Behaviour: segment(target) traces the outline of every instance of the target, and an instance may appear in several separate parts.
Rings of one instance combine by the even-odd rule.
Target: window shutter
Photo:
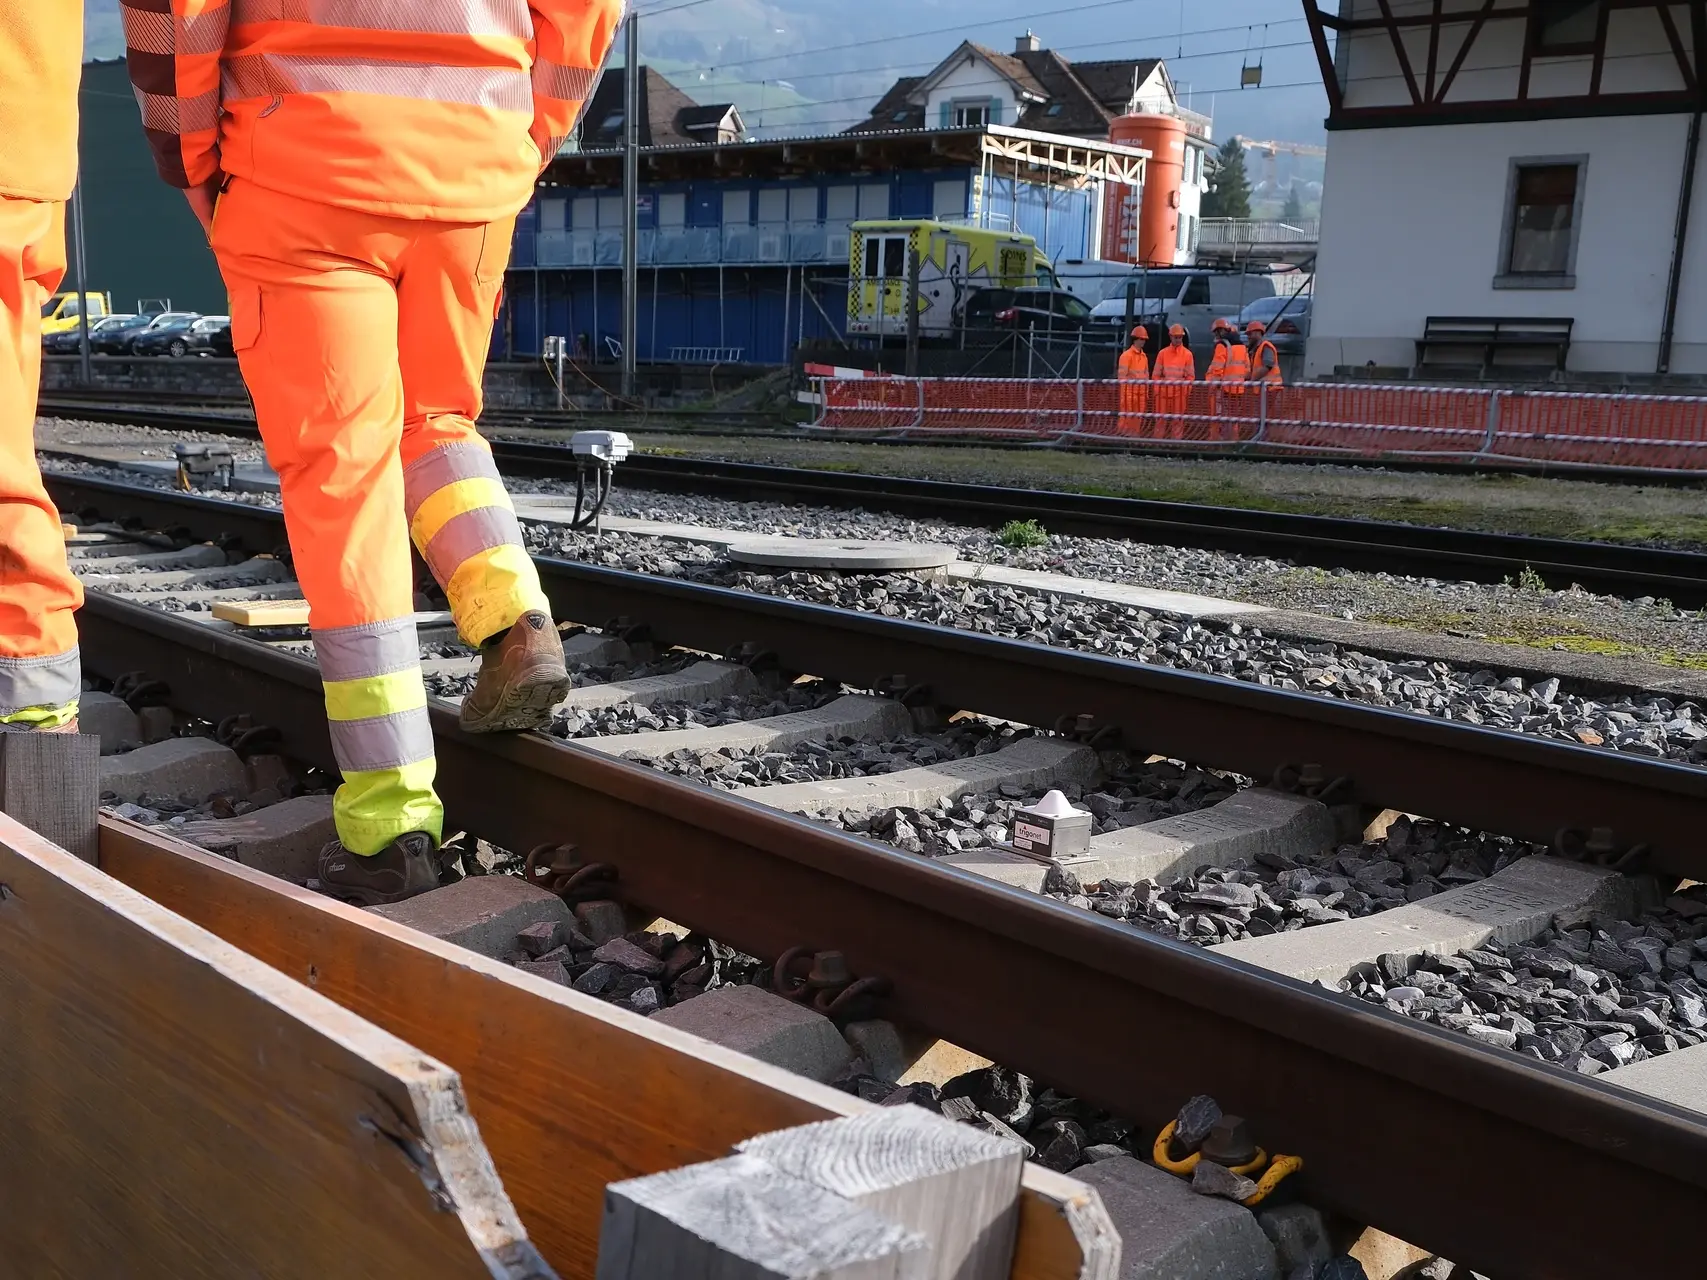
[[[989,124],[1002,124],[1002,99],[998,97],[991,97],[988,115]]]
[[[944,128],[953,127],[953,107],[950,101],[945,100],[940,105],[940,126]]]

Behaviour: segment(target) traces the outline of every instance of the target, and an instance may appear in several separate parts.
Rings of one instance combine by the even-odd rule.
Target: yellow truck
[[[44,305],[40,329],[43,335],[67,331],[79,327],[79,296],[75,291],[56,294]],[[87,299],[89,319],[91,323],[112,313],[110,293],[87,292],[82,296]]]
[[[916,250],[920,259],[918,310],[921,338],[951,337],[960,323],[967,292],[979,288],[1013,288],[1054,285],[1053,268],[1032,237],[1018,233],[921,219],[854,222],[851,226],[848,305],[848,333],[903,338],[907,331],[907,301],[910,254]]]

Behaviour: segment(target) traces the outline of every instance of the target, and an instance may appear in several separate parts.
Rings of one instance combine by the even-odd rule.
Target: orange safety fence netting
[[[1144,381],[966,378],[824,379],[817,428],[834,431],[966,436],[1056,442],[1100,439],[1139,447],[1187,442],[1203,446],[1301,455],[1523,461],[1557,465],[1707,472],[1707,398],[1323,383],[1287,387]]]

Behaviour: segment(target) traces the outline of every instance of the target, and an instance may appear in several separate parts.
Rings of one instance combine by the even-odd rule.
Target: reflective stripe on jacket
[[[1242,394],[1250,371],[1250,350],[1240,342],[1230,342],[1227,348],[1227,356],[1221,379],[1226,389],[1237,394]]]
[[[616,32],[623,0],[177,0],[123,0],[130,72],[157,167],[167,182],[182,187],[199,185],[223,170],[266,188],[333,205],[394,216],[465,222],[490,221],[516,213],[530,198],[536,177],[568,135]]]
[[[44,202],[68,200],[75,180],[78,126],[78,90],[83,52],[83,4],[77,0],[7,0],[0,15],[0,195]]]
[[[1196,377],[1195,358],[1190,350],[1182,345],[1176,349],[1171,344],[1159,351],[1154,364],[1154,378],[1159,381],[1194,381]]]
[[[1224,341],[1217,341],[1204,377],[1204,381],[1217,382],[1223,380],[1228,359],[1229,344]]]

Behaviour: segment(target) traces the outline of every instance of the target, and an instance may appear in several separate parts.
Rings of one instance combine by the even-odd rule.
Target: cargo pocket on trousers
[[[240,354],[253,348],[259,341],[262,329],[262,300],[260,286],[244,283],[232,291],[230,296],[231,314],[231,335],[234,352]]]

